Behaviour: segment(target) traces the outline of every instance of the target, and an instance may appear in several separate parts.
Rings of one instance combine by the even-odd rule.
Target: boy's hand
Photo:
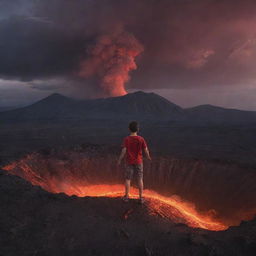
[[[145,153],[148,160],[151,161],[152,160],[148,149],[146,146],[145,151]]]
[[[120,165],[122,160],[126,153],[126,147],[123,147],[123,148],[121,152],[120,156],[117,162],[118,167]]]

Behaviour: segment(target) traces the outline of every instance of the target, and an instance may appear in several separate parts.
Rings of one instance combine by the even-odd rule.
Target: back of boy
[[[133,165],[136,164],[142,164],[143,160],[143,155],[142,151],[146,149],[147,147],[147,145],[143,137],[136,135],[131,135],[124,138],[123,144],[122,146],[126,148],[126,160],[127,164]]]
[[[143,150],[150,161],[151,159],[148,148],[145,139],[137,134],[139,127],[137,122],[135,120],[129,124],[130,135],[124,138],[122,145],[122,151],[119,158],[118,165],[126,154],[125,182],[125,195],[123,199],[126,203],[129,200],[130,182],[135,172],[138,179],[139,195],[139,199],[142,204],[144,200],[143,197]]]

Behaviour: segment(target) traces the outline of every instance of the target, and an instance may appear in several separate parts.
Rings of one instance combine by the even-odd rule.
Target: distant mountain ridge
[[[170,102],[166,99],[154,93],[145,93],[140,91],[123,96],[106,98],[78,100],[74,99],[55,93],[29,106],[11,111],[8,111],[0,114],[0,118],[6,120],[16,120],[20,121],[25,120],[51,120],[55,121],[68,119],[79,120],[87,119],[126,118],[150,119],[175,118],[183,113],[183,109],[177,105]]]
[[[106,98],[78,100],[74,99],[55,93],[29,106],[13,110],[6,111],[0,113],[0,120],[5,121],[44,121],[54,122],[68,120],[88,120],[95,119],[100,120],[104,119],[123,120],[131,119],[160,121],[164,122],[173,121],[189,125],[193,124],[200,125],[229,124],[239,124],[256,123],[256,111],[247,111],[232,109],[228,109],[210,105],[202,105],[191,108],[183,108],[154,93],[147,93],[139,91],[122,96]]]
[[[204,104],[206,105],[201,105],[194,107],[185,109],[186,114],[188,118],[188,119],[193,120],[194,123],[215,124],[215,123],[220,124],[224,124],[255,123],[256,125],[256,111],[248,111],[235,109],[225,108],[208,104]]]

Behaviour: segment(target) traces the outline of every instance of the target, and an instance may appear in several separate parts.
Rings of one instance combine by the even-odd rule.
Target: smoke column
[[[105,96],[119,96],[127,94],[125,87],[125,83],[129,81],[130,77],[129,72],[138,68],[135,62],[135,58],[143,51],[143,47],[137,39],[131,34],[127,32],[121,31],[111,34],[106,34],[99,37],[98,38],[95,45],[91,46],[87,49],[87,58],[80,63],[80,67],[78,75],[83,78],[95,77],[98,81],[99,85],[103,90]]]

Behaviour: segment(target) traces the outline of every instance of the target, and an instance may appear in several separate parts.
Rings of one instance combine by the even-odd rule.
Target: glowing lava
[[[203,215],[198,213],[195,208],[194,205],[183,201],[177,196],[165,197],[153,191],[149,190],[145,190],[144,195],[146,199],[146,205],[150,213],[164,217],[176,222],[182,222],[186,224],[191,227],[197,228],[201,228],[215,231],[224,230],[228,228],[228,227],[220,222],[213,220],[213,217],[209,214]],[[123,185],[118,184],[116,185],[99,185],[79,186],[75,186],[66,187],[65,193],[69,195],[76,195],[80,197],[88,196],[95,197],[121,197],[124,193],[124,189]],[[131,198],[137,198],[138,192],[135,188],[131,188]]]
[[[201,228],[216,231],[228,229],[228,227],[219,221],[215,220],[212,212],[202,214],[198,212],[193,204],[186,202],[177,196],[165,197],[151,190],[145,190],[144,193],[146,200],[145,204],[148,210],[151,215],[157,215],[171,220],[177,223],[183,223],[194,228]],[[34,185],[39,185],[44,189],[52,193],[58,193],[63,192],[70,196],[75,195],[79,197],[83,197],[87,196],[94,197],[121,197],[124,193],[124,186],[120,184],[113,185],[101,184],[94,185],[88,184],[83,184],[78,180],[72,176],[65,177],[65,178],[51,176],[43,177],[35,173],[32,169],[27,166],[23,166],[23,172],[21,176],[30,182]],[[137,198],[138,192],[135,188],[131,188],[130,194],[131,198]],[[7,171],[12,172],[14,166],[10,165],[3,168]]]

